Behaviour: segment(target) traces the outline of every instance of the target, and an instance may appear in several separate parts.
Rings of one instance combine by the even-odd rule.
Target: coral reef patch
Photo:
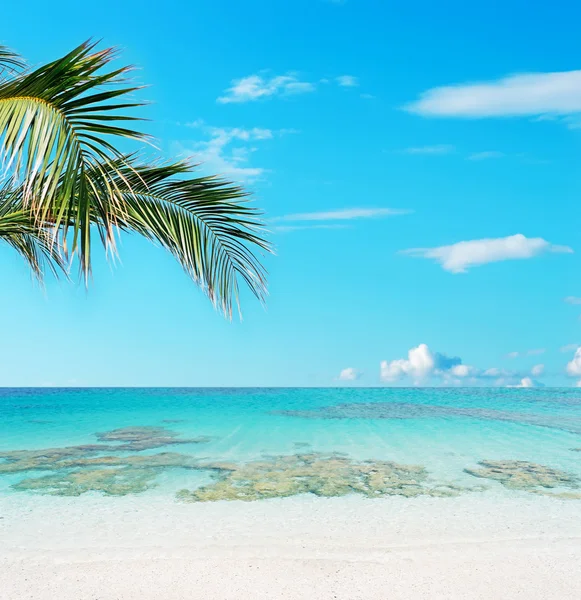
[[[179,500],[187,502],[204,502],[222,500],[235,500],[250,501],[272,498],[279,498],[309,493],[325,497],[343,496],[354,493],[373,498],[396,495],[409,497],[424,496],[456,496],[468,489],[452,485],[430,485],[426,469],[421,466],[400,464],[387,461],[371,460],[357,461],[341,455],[312,453],[272,457],[243,464],[227,463],[205,463],[205,467],[215,471],[216,482],[193,490],[182,490],[176,495]]]
[[[504,486],[513,490],[521,490],[537,494],[566,498],[581,498],[581,494],[574,492],[566,491],[553,493],[548,491],[557,488],[564,488],[568,490],[575,490],[581,487],[581,478],[571,473],[543,465],[525,461],[505,460],[500,461],[482,460],[479,468],[466,468],[465,472],[476,477],[498,481]]]
[[[454,406],[421,404],[400,402],[376,402],[372,403],[349,403],[327,406],[309,410],[295,410],[273,411],[273,414],[296,417],[314,419],[403,419],[461,417],[483,420],[498,421],[543,427],[581,434],[581,419],[574,419],[570,417],[563,417],[477,407],[473,408]]]

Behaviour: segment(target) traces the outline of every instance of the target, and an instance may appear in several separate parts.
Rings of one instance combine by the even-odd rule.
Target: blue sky
[[[80,284],[48,281],[45,292],[33,284],[25,267],[8,248],[0,247],[2,339],[0,346],[0,385],[466,385],[574,385],[581,377],[581,353],[573,357],[581,338],[581,177],[581,40],[577,32],[581,9],[578,3],[449,3],[298,0],[291,2],[166,2],[163,15],[139,3],[104,1],[98,6],[61,1],[58,13],[48,3],[32,2],[35,19],[23,19],[20,5],[3,6],[2,42],[20,52],[34,65],[55,58],[91,36],[120,47],[124,62],[140,65],[135,78],[150,85],[139,96],[152,102],[143,112],[164,156],[189,155],[204,162],[202,169],[244,181],[267,217],[278,255],[267,258],[271,293],[265,310],[248,295],[243,296],[243,322],[225,322],[166,254],[136,238],[123,238],[120,263],[113,267],[99,257],[89,292]]]

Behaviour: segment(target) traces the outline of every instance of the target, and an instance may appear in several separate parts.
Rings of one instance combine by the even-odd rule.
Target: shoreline
[[[90,598],[125,600],[236,599],[245,600],[314,598],[347,600],[417,598],[494,598],[561,599],[581,597],[581,582],[576,574],[581,560],[581,502],[517,494],[494,493],[447,498],[387,498],[370,500],[358,497],[332,498],[299,497],[255,502],[221,502],[185,505],[169,501],[165,496],[106,498],[97,495],[78,498],[0,496],[0,589],[8,590],[9,600],[39,599],[79,600]]]

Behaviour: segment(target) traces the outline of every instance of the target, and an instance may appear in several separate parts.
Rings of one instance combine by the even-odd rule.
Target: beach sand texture
[[[85,496],[81,498],[7,497],[0,499],[0,597],[4,600],[222,600],[311,599],[316,600],[481,599],[581,599],[581,504],[577,502],[515,494],[503,496],[484,494],[454,498],[389,498],[372,500],[356,497],[329,499],[303,497],[253,502],[222,502],[190,505],[176,504],[161,496],[144,499],[135,497],[111,498]]]

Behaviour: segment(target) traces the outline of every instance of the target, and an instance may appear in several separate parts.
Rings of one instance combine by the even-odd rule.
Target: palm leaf
[[[84,43],[62,58],[32,71],[22,73],[0,83],[0,145],[7,158],[7,168],[12,169],[24,182],[24,201],[29,204],[41,222],[51,220],[57,228],[63,228],[64,237],[72,223],[71,251],[78,251],[85,279],[89,277],[91,227],[90,184],[86,174],[100,168],[100,164],[120,165],[122,155],[113,142],[125,139],[146,140],[147,136],[138,131],[121,126],[122,122],[139,120],[118,111],[140,106],[140,102],[120,102],[119,98],[139,89],[124,83],[124,78],[130,67],[107,71],[103,70],[116,57],[113,50],[94,51],[94,44]],[[114,244],[115,208],[122,199],[115,186],[101,178],[101,193],[107,193],[108,202],[100,203],[97,209],[107,209],[98,215],[106,232],[105,243]]]
[[[65,264],[58,245],[54,243],[49,230],[39,226],[34,216],[28,208],[24,206],[22,187],[15,188],[8,184],[0,187],[0,242],[4,242],[16,250],[27,263],[38,280],[42,282],[47,269],[56,276],[61,272],[65,272]]]
[[[117,224],[123,230],[134,231],[160,244],[174,256],[190,276],[226,316],[231,317],[233,305],[239,306],[239,280],[244,281],[255,296],[263,302],[266,292],[266,273],[256,256],[257,251],[270,252],[271,246],[260,234],[263,227],[257,210],[249,205],[247,193],[239,187],[215,177],[191,177],[192,167],[186,162],[152,164],[142,164],[125,155],[112,169],[110,179],[120,192],[123,200],[123,207],[116,215]],[[101,200],[94,198],[91,203],[96,204]],[[186,175],[190,178],[177,178]]]
[[[2,77],[5,71],[14,72],[24,67],[24,62],[20,56],[5,46],[0,45],[0,77]]]

